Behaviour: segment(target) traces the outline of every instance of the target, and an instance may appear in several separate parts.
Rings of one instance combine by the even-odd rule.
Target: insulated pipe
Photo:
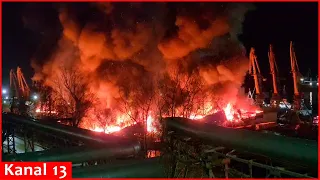
[[[140,149],[140,145],[139,141],[127,138],[114,136],[115,135],[109,135],[104,133],[100,133],[84,129],[74,127],[55,123],[51,123],[46,121],[40,121],[30,118],[28,118],[20,116],[10,113],[2,113],[2,119],[4,123],[9,123],[27,126],[29,128],[33,128],[39,131],[42,131],[48,133],[53,133],[57,136],[61,135],[65,137],[66,136],[71,139],[82,140],[80,141],[87,142],[94,142],[98,144],[108,144],[112,145],[124,143],[128,143],[132,145],[132,142],[135,142],[133,146],[131,147],[139,147]]]
[[[82,149],[78,147],[71,148],[70,150],[66,150],[67,155],[62,155],[62,152],[56,154],[54,150],[45,151],[45,154],[41,154],[43,152],[35,152],[34,156],[30,156],[29,160],[33,161],[37,159],[40,161],[41,158],[46,159],[53,159],[59,156],[63,159],[64,157],[68,162],[73,158],[78,158],[82,161],[80,157],[81,155],[85,159],[95,157],[99,159],[103,158],[107,158],[113,156],[133,156],[139,153],[141,149],[141,145],[138,140],[121,137],[110,135],[104,133],[100,133],[84,129],[53,123],[39,121],[32,119],[19,116],[13,114],[3,113],[2,116],[3,123],[21,125],[26,126],[29,128],[34,128],[35,130],[53,134],[56,136],[59,136],[63,138],[68,138],[81,141],[88,145],[98,148],[96,150],[86,149]],[[27,157],[29,154],[26,156],[21,155],[21,157]],[[87,155],[81,152],[81,151],[86,152]],[[39,158],[35,155],[40,155]]]
[[[273,134],[267,134],[241,129],[236,129],[226,128],[193,120],[182,118],[165,118],[164,121],[166,125],[167,131],[173,131],[183,133],[200,139],[209,143],[236,149],[266,156],[272,159],[285,161],[293,163],[298,163],[301,165],[307,166],[313,169],[317,169],[318,159],[318,150],[316,141],[307,140],[275,135]]]
[[[124,160],[116,162],[112,162],[112,164],[100,165],[83,167],[79,168],[80,167],[73,168],[72,173],[72,178],[167,178],[165,171],[165,167],[163,163],[161,163],[160,158],[149,158],[151,159],[129,160]]]
[[[139,153],[129,145],[127,144],[118,144],[120,145],[101,147],[102,146],[96,147],[83,147],[81,146],[77,147],[73,147],[61,149],[53,149],[42,151],[22,153],[23,154],[7,155],[3,155],[3,161],[10,162],[72,162],[73,164],[85,162],[94,160],[98,160],[111,158],[128,157],[136,154],[132,152]]]

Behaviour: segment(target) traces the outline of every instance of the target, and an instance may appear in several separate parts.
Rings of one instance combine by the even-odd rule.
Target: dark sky
[[[289,41],[294,41],[296,53],[301,73],[306,74],[310,67],[313,76],[317,76],[318,42],[317,34],[318,30],[317,9],[317,3],[255,3],[256,9],[247,14],[243,26],[243,34],[238,37],[243,43],[248,50],[251,47],[255,47],[259,62],[264,76],[269,76],[269,68],[267,56],[269,43],[273,43],[278,65],[281,70],[281,76],[290,76]],[[38,47],[42,41],[42,36],[24,27],[22,17],[26,4],[20,3],[3,3],[2,9],[3,17],[2,31],[3,33],[3,62],[3,69],[2,73],[3,79],[3,86],[8,88],[9,76],[9,72],[11,68],[21,67],[27,79],[31,79],[33,72],[30,63],[32,57],[38,49]],[[56,23],[54,17],[47,19],[39,18],[46,23]],[[48,14],[49,9],[41,9]],[[56,31],[59,27],[49,30]],[[41,16],[41,12],[38,12],[38,16]]]

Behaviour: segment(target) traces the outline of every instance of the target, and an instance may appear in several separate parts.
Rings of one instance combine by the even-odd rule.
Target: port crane
[[[301,100],[300,93],[298,85],[299,85],[299,80],[301,76],[298,65],[294,49],[292,40],[290,43],[290,51],[291,69],[293,79],[294,93],[294,102],[293,106],[294,110],[300,110],[301,108]]]
[[[280,102],[280,97],[278,91],[278,67],[276,63],[275,56],[274,54],[272,45],[270,45],[269,48],[268,56],[269,60],[270,68],[270,72],[272,76],[273,88],[273,92],[271,100],[271,104],[275,105],[277,108]]]
[[[10,88],[12,97],[11,102],[11,106],[10,108],[11,112],[19,113],[23,113],[26,112],[26,104],[25,104],[29,98],[30,94],[30,89],[25,79],[21,69],[20,66],[19,68],[18,66],[16,71],[13,69],[10,70]]]
[[[261,91],[261,74],[259,65],[257,60],[257,56],[255,54],[255,49],[253,48],[251,48],[249,58],[249,74],[253,76],[254,80],[255,87],[256,99],[255,97],[257,105],[262,105],[264,100],[264,98]]]

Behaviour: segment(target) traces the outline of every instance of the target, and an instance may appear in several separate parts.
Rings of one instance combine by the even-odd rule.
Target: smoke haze
[[[32,66],[35,71],[34,80],[44,80],[50,86],[54,87],[53,82],[56,78],[61,67],[76,67],[83,75],[89,79],[90,88],[100,102],[101,106],[112,108],[116,106],[115,99],[134,91],[134,87],[139,86],[143,89],[147,89],[155,84],[163,75],[167,74],[172,77],[174,73],[170,70],[179,67],[184,74],[195,74],[203,81],[205,89],[210,89],[217,94],[231,99],[237,95],[248,68],[248,61],[243,47],[236,37],[241,31],[245,13],[252,8],[251,4],[223,3],[96,3],[76,4],[67,3],[63,4],[55,4],[56,16],[62,31],[55,47],[42,51],[49,52],[46,56],[40,56],[36,54],[32,62]],[[26,25],[31,28],[36,26],[31,24],[36,16],[24,16]]]

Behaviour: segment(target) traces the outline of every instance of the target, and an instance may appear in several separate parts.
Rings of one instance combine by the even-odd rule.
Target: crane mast
[[[20,67],[17,67],[17,77],[19,88],[21,91],[23,97],[29,98],[30,92],[30,90],[28,84],[27,84],[23,74]]]
[[[299,110],[300,109],[301,101],[300,94],[298,86],[298,76],[300,75],[299,68],[298,66],[296,57],[295,52],[294,50],[292,40],[290,43],[290,54],[291,66],[291,70],[293,78],[294,92],[294,108],[295,110]]]
[[[18,108],[18,110],[19,112],[23,112],[25,109],[25,103],[28,99],[30,94],[30,90],[28,84],[27,84],[23,74],[20,67],[17,67],[17,69],[15,72],[12,68],[10,71],[10,87],[12,94],[11,108],[10,108],[12,113],[13,112]],[[16,98],[18,101],[19,107],[16,107]]]
[[[263,99],[261,91],[261,86],[260,81],[261,77],[260,68],[258,64],[257,58],[255,54],[255,49],[253,48],[251,48],[249,58],[249,74],[251,74],[253,76],[254,80],[256,95],[256,101],[258,105],[262,105],[263,101]]]
[[[15,72],[12,68],[10,71],[10,89],[12,93],[11,93],[14,98],[14,96],[18,97],[19,96],[19,92],[17,91],[18,87],[17,82],[18,82],[16,73]]]
[[[273,93],[271,101],[272,101],[272,104],[276,104],[274,105],[278,106],[280,100],[278,90],[278,68],[275,60],[275,56],[273,52],[273,48],[272,45],[270,45],[268,55],[270,67],[270,72],[272,76],[273,88]]]

